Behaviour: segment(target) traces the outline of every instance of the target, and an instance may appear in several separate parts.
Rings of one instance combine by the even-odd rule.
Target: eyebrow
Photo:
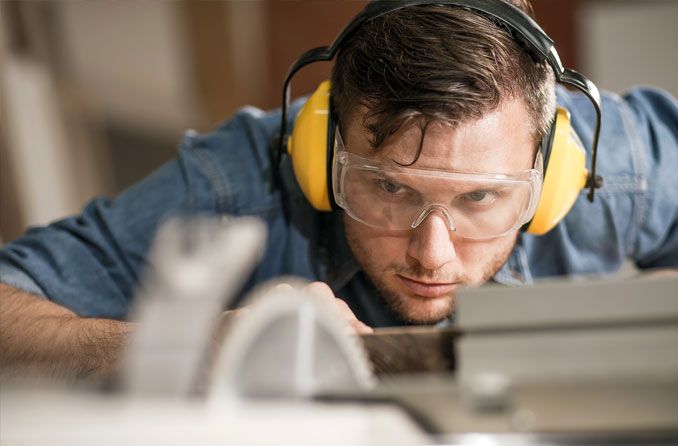
[[[454,188],[448,188],[447,191],[453,191],[457,195],[462,195],[480,191],[485,192],[494,192],[501,189],[503,181],[501,183],[494,185],[489,185],[485,184],[481,185],[472,183],[468,184],[461,182],[456,183]],[[374,171],[374,173],[400,186],[405,187],[421,195],[426,196],[427,194],[421,190],[421,188],[407,181],[403,181],[398,178],[391,172],[380,170]],[[430,180],[444,180],[444,178],[433,178]],[[409,174],[405,173],[404,175],[413,176],[416,174]]]

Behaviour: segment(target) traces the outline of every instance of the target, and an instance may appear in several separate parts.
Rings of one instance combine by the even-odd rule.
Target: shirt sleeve
[[[35,281],[23,271],[13,266],[7,262],[0,261],[0,282],[14,287],[20,289],[37,296],[45,297],[45,294]]]
[[[80,316],[123,319],[127,314],[128,308],[147,263],[147,255],[158,228],[166,219],[178,215],[240,215],[258,216],[269,223],[268,251],[275,248],[274,255],[267,255],[267,268],[258,268],[253,283],[272,277],[279,272],[288,273],[295,272],[281,269],[281,265],[292,264],[288,240],[290,229],[282,208],[283,199],[273,174],[270,149],[273,135],[277,135],[280,123],[280,110],[266,113],[252,107],[244,107],[211,133],[201,134],[189,130],[184,137],[177,157],[114,199],[96,198],[86,205],[81,214],[55,222],[45,227],[31,228],[20,238],[0,249],[0,281],[45,297],[70,309]],[[291,109],[292,114],[303,104],[303,100],[294,103]]]
[[[642,145],[642,173],[647,182],[647,190],[642,208],[637,235],[628,254],[640,269],[678,266],[678,102],[667,93],[654,89],[637,89],[624,96],[628,109],[628,115],[638,139]]]
[[[20,238],[7,244],[0,252],[0,281],[45,297],[70,309],[81,316],[96,317],[121,318],[125,316],[149,247],[159,224],[168,217],[183,211],[200,212],[214,212],[216,199],[213,185],[204,173],[204,168],[199,161],[199,152],[191,146],[192,133],[184,137],[179,156],[114,199],[96,198],[86,205],[80,215],[63,219],[44,227],[31,228]]]
[[[678,114],[676,100],[666,93],[652,88],[636,88],[623,95],[601,92],[602,120],[597,159],[597,172],[603,179],[603,186],[595,192],[595,199],[591,203],[587,198],[587,190],[583,190],[566,216],[555,228],[544,235],[522,234],[514,253],[516,257],[516,275],[526,280],[557,276],[585,276],[615,274],[628,259],[641,269],[678,266]],[[559,103],[571,112],[572,124],[587,151],[591,150],[595,124],[595,112],[588,99],[581,94],[559,89]]]

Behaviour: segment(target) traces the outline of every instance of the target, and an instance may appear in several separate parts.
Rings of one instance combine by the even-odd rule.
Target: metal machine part
[[[529,287],[511,288],[490,286],[461,292],[457,299],[458,323],[463,335],[457,346],[459,379],[461,383],[474,380],[480,374],[502,374],[512,383],[548,383],[599,380],[664,380],[678,378],[678,277],[647,277],[643,278],[575,281],[551,281]]]
[[[322,393],[363,391],[372,388],[375,382],[367,356],[359,340],[339,314],[333,302],[311,294],[298,282],[296,286],[266,286],[249,299],[248,311],[236,321],[225,340],[213,377],[211,400],[216,401],[237,397],[278,397],[307,398]]]
[[[478,421],[485,420],[483,431],[508,431],[577,433],[608,432],[611,436],[647,432],[678,432],[678,281],[675,276],[660,277],[650,276],[630,279],[591,279],[584,281],[549,281],[529,287],[513,288],[488,286],[461,292],[457,298],[457,321],[462,334],[456,345],[457,363],[456,383],[463,401],[467,402],[465,413],[468,419],[458,415],[459,424],[469,427]]]
[[[401,407],[439,442],[447,444],[622,444],[666,445],[678,443],[678,279],[654,276],[620,280],[611,278],[582,281],[551,281],[530,287],[511,288],[490,286],[462,291],[457,297],[457,332],[452,332],[454,344],[436,342],[439,328],[402,328],[396,333],[400,339],[417,338],[402,343],[392,340],[386,343],[389,357],[399,355],[399,348],[415,345],[444,349],[455,365],[453,374],[434,363],[436,374],[381,374],[382,379],[372,392],[353,395],[325,395],[333,401],[389,401]]]
[[[147,393],[180,396],[187,396],[194,392],[215,327],[219,315],[242,285],[263,253],[266,231],[264,224],[255,218],[192,217],[171,219],[161,227],[152,247],[147,268],[134,304],[132,319],[138,322],[138,328],[130,344],[123,373],[123,386],[132,393]]]

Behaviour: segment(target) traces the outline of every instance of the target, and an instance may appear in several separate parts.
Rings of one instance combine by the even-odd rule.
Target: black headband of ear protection
[[[293,63],[288,72],[283,85],[282,116],[279,143],[274,154],[274,162],[278,165],[282,155],[287,150],[288,122],[288,111],[290,103],[290,90],[291,78],[302,68],[312,63],[331,61],[344,42],[365,23],[383,15],[410,6],[432,4],[453,5],[479,13],[506,27],[521,47],[537,62],[545,61],[552,67],[557,81],[575,88],[585,94],[592,104],[596,115],[596,121],[591,150],[591,169],[585,187],[589,188],[588,197],[589,201],[593,201],[595,189],[602,187],[602,178],[596,174],[597,149],[601,123],[600,93],[594,83],[576,71],[563,67],[553,42],[535,21],[520,9],[502,0],[378,0],[370,3],[343,29],[333,43],[328,46],[314,48],[305,52]]]

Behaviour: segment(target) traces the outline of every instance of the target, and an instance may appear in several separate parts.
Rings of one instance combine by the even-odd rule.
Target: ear
[[[540,198],[534,216],[528,226],[527,232],[538,235],[542,235],[549,231],[561,221],[573,206],[581,191],[585,186],[588,173],[586,166],[586,155],[581,142],[571,125],[569,111],[559,107],[556,112],[556,118],[554,122],[553,137],[550,142],[551,146],[542,148],[542,153],[546,154],[544,177]]]
[[[331,160],[332,144],[328,135],[333,135],[333,125],[330,118],[330,83],[327,79],[321,83],[299,112],[295,120],[294,127],[287,144],[288,152],[291,158],[295,176],[306,198],[315,209],[321,211],[331,211],[330,192],[328,186],[328,164]]]

